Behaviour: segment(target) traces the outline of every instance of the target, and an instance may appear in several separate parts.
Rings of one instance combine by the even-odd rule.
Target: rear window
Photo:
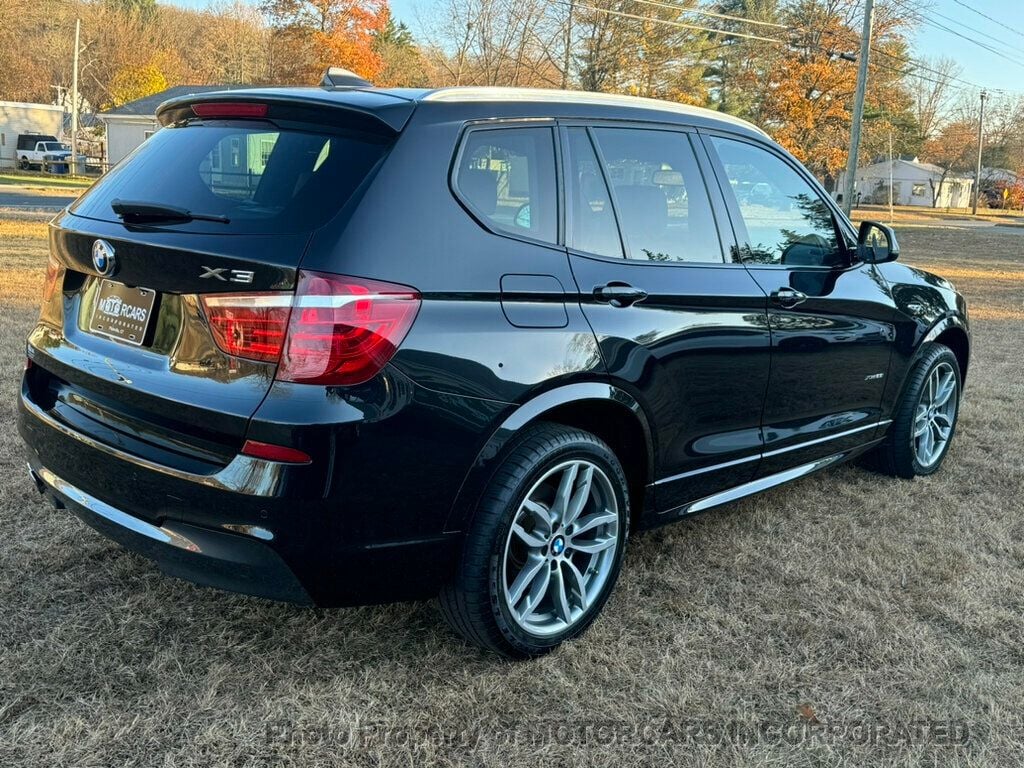
[[[57,141],[56,137],[45,135],[20,135],[18,139],[18,149],[29,150],[34,150],[38,142],[43,141]]]
[[[157,132],[103,178],[70,209],[77,215],[102,220],[118,221],[110,202],[117,200],[174,206],[196,214],[228,217],[229,224],[197,221],[159,226],[173,230],[259,234],[307,232],[322,225],[336,213],[387,150],[389,141],[362,134],[322,133],[280,129],[268,123],[242,125],[221,123],[166,128]]]

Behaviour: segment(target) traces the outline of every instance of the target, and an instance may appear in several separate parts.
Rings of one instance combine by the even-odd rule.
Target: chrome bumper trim
[[[37,486],[42,486],[41,490],[50,490],[61,497],[76,504],[118,526],[160,543],[169,545],[193,552],[199,551],[198,547],[187,538],[173,531],[147,523],[94,497],[61,478],[45,467],[34,468],[29,466],[29,474]]]

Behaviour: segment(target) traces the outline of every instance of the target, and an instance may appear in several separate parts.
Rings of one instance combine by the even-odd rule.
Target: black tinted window
[[[712,142],[725,169],[728,182],[737,201],[750,243],[741,247],[741,255],[744,261],[797,266],[832,266],[842,264],[844,255],[838,244],[831,210],[810,184],[787,163],[773,153],[747,143],[713,136]]]
[[[71,210],[78,215],[107,220],[117,220],[109,204],[115,199],[163,204],[201,213],[228,217],[230,224],[195,222],[167,226],[182,229],[219,232],[270,233],[305,232],[323,225],[346,201],[388,147],[382,140],[339,134],[279,130],[273,126],[195,125],[160,130],[95,185]]]
[[[466,136],[456,177],[456,185],[463,200],[493,227],[515,234],[552,242],[557,240],[557,209],[553,136],[550,127],[474,130]]]
[[[607,175],[612,185],[619,224],[630,258],[659,261],[722,262],[722,252],[706,188],[687,135],[679,132],[632,129],[596,129],[594,133],[601,150]]]
[[[585,129],[573,128],[568,131],[568,156],[569,178],[567,182],[571,215],[570,247],[586,252],[609,257],[623,257],[622,248],[608,189],[592,145]]]

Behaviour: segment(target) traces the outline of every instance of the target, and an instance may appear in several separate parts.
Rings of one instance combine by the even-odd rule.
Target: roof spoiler
[[[195,107],[212,103],[227,111],[237,107],[236,114],[244,109],[248,116],[272,121],[291,121],[315,124],[338,125],[339,116],[344,115],[347,128],[375,133],[382,129],[395,135],[401,131],[415,107],[413,100],[385,96],[373,91],[354,88],[331,90],[309,93],[310,89],[264,89],[237,90],[185,95],[166,101],[157,108],[156,115],[160,125],[165,126],[199,117]]]
[[[324,72],[321,79],[320,86],[325,88],[338,87],[353,87],[358,88],[373,87],[371,82],[370,82],[347,69],[339,67],[329,67]]]

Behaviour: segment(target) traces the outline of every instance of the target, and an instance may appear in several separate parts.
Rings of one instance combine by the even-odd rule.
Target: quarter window
[[[728,183],[736,199],[748,241],[741,246],[741,257],[746,262],[792,266],[841,266],[844,261],[844,252],[837,240],[835,224],[831,210],[816,190],[789,165],[776,155],[749,143],[712,136],[712,142],[724,167]]]
[[[492,227],[507,232],[553,243],[557,241],[557,210],[553,134],[550,128],[475,129],[468,134],[461,156],[455,183],[462,199]]]
[[[598,128],[594,132],[611,186],[620,228],[629,258],[665,262],[722,262],[722,251],[705,184],[686,133],[659,130]]]

